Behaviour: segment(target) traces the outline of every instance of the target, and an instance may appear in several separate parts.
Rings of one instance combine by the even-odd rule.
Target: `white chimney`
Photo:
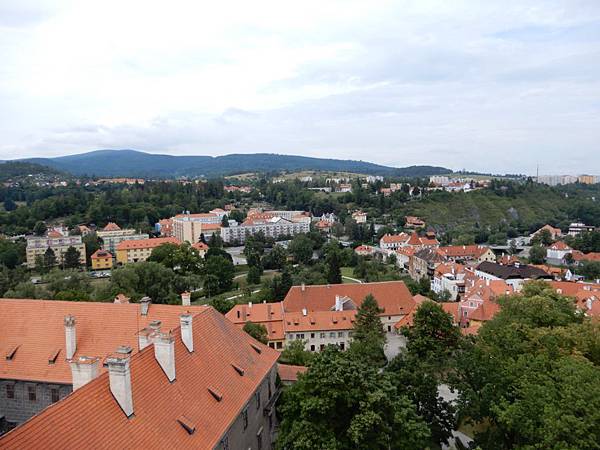
[[[73,390],[77,390],[77,389],[91,381],[98,376],[99,370],[99,358],[95,357],[81,356],[70,362],[72,377]]]
[[[143,297],[140,301],[140,312],[142,316],[147,316],[148,312],[150,306],[151,300],[149,297]]]
[[[251,308],[252,308],[252,302],[250,302],[252,301],[248,302],[248,307]]]
[[[302,282],[301,287],[301,291],[304,292],[306,287],[304,282],[303,284]]]
[[[128,418],[133,414],[133,404],[130,365],[130,357],[125,348],[120,348],[117,353],[110,356],[105,360],[108,366],[110,390],[119,405]]]
[[[182,305],[185,306],[190,306],[191,304],[191,293],[186,291],[181,293]]]
[[[341,311],[342,309],[342,301],[340,295],[336,295],[335,298],[335,311]]]
[[[151,344],[152,342],[151,336],[153,332],[151,328],[146,328],[142,329],[138,334],[138,343],[139,351],[143,350],[145,348]]]
[[[180,323],[182,341],[190,353],[194,351],[193,331],[192,314],[181,314],[180,317]]]
[[[588,310],[591,310],[592,308],[593,300],[592,298],[588,298],[586,301],[586,306]]]
[[[76,325],[75,316],[69,315],[64,317],[65,336],[66,346],[66,359],[68,360],[72,359],[76,351]]]
[[[165,333],[157,332],[154,337],[153,341],[154,343],[155,357],[168,378],[171,382],[175,380],[175,354],[174,339],[170,333]]]
[[[302,311],[303,316],[307,316],[307,309],[305,308],[303,308]]]

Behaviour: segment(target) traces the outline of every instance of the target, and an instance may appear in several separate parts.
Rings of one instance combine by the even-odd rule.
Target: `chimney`
[[[302,283],[301,286],[301,291],[304,292],[305,290],[305,283]]]
[[[340,295],[336,295],[335,298],[335,311],[341,311],[342,309],[342,301]]]
[[[147,327],[143,329],[138,333],[138,343],[139,351],[141,351],[152,343],[152,335],[153,331],[151,328]]]
[[[586,306],[589,311],[590,309],[591,311],[593,302],[592,298],[588,298],[586,301]]]
[[[148,297],[143,297],[140,301],[140,312],[142,316],[146,316],[148,313],[151,302],[151,299]]]
[[[252,308],[252,302],[250,302],[252,301],[248,302],[248,307],[251,308]]]
[[[66,344],[66,359],[68,360],[72,359],[76,351],[76,325],[75,316],[69,315],[64,317],[65,336]]]
[[[180,317],[181,337],[184,344],[190,353],[194,351],[194,350],[192,314],[181,314]]]
[[[307,316],[307,309],[305,308],[303,308],[302,311],[303,316]]]
[[[174,339],[170,333],[165,333],[157,332],[153,340],[154,342],[155,357],[158,362],[165,373],[170,382],[175,381],[175,354]]]
[[[131,349],[127,347],[120,347],[117,352],[106,359],[106,363],[108,366],[110,390],[119,405],[127,417],[133,416],[133,405],[131,379],[130,364],[130,355]]]
[[[186,291],[187,292],[182,292],[181,295],[182,305],[185,306],[190,306],[191,304],[191,293]]]
[[[72,377],[73,390],[76,390],[89,382],[98,376],[99,370],[99,358],[95,357],[81,356],[70,362]]]

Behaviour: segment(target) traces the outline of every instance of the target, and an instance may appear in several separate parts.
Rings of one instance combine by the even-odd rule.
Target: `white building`
[[[261,232],[267,237],[271,237],[275,239],[282,236],[291,236],[302,233],[309,233],[311,220],[310,216],[305,216],[290,220],[277,215],[265,214],[258,214],[248,217],[241,225],[226,227],[221,227],[221,237],[224,242],[233,242],[237,241],[241,244],[245,242],[247,236],[251,236]]]

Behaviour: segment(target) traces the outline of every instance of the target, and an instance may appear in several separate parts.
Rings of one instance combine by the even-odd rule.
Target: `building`
[[[153,323],[162,324],[163,330],[170,330],[179,326],[179,315],[183,313],[197,313],[204,311],[206,307],[166,305],[151,304],[149,300],[136,304],[126,303],[72,302],[67,301],[20,299],[0,299],[0,340],[5,355],[0,361],[0,416],[3,416],[7,429],[21,423],[51,404],[63,398],[84,383],[78,362],[82,357],[81,364],[92,363],[96,365],[90,376],[104,373],[105,369],[101,362],[119,345],[126,345],[132,348],[132,354],[139,352],[138,332]]]
[[[171,218],[168,218],[164,219],[160,219],[155,225],[155,231],[161,235],[163,237],[172,237],[173,235],[173,222]]]
[[[502,280],[514,288],[515,291],[520,291],[524,282],[530,280],[552,280],[553,276],[541,269],[532,266],[518,263],[510,266],[503,265],[486,261],[478,265],[475,269],[475,275],[480,278],[491,281],[496,280]]]
[[[439,264],[434,270],[434,276],[431,284],[431,288],[438,296],[444,292],[448,292],[451,297],[447,300],[456,301],[465,293],[465,283],[464,279],[465,275],[465,267],[464,265],[452,262]]]
[[[209,246],[203,242],[197,242],[193,244],[192,243],[192,248],[196,249],[198,252],[200,256],[204,258],[206,254],[209,249]]]
[[[200,241],[201,235],[207,237],[220,230],[223,214],[207,213],[192,214],[186,213],[177,215],[171,219],[172,223],[172,236],[183,242],[188,242],[192,244]]]
[[[298,375],[302,374],[307,372],[308,368],[304,366],[289,365],[278,363],[278,372],[282,385],[287,386],[292,385],[298,381]]]
[[[401,233],[393,235],[389,234],[382,236],[379,242],[379,245],[382,250],[397,250],[397,249],[405,246],[410,237],[407,233]]]
[[[92,270],[108,270],[112,269],[113,265],[113,255],[105,250],[99,249],[91,255],[90,260],[91,258],[91,264]]]
[[[433,279],[435,268],[440,264],[444,262],[442,255],[438,252],[436,248],[426,247],[418,250],[410,257],[409,268],[409,274],[413,280],[419,281],[423,278]]]
[[[423,220],[417,217],[413,216],[406,216],[405,219],[405,227],[410,228],[421,228],[425,226],[427,224]]]
[[[355,253],[359,256],[367,257],[372,256],[374,255],[375,251],[374,247],[366,245],[358,245],[354,250]]]
[[[352,213],[352,219],[358,224],[365,224],[367,221],[367,214],[361,211],[356,211]]]
[[[75,248],[79,254],[79,259],[80,265],[86,265],[86,258],[85,245],[83,244],[81,235],[66,235],[57,230],[50,230],[43,236],[26,236],[27,243],[26,248],[26,263],[28,268],[34,268],[36,264],[36,258],[45,254],[49,248],[54,252],[58,266],[63,263],[64,253],[71,247]]]
[[[247,304],[237,304],[225,315],[231,322],[241,327],[247,322],[257,323],[263,325],[267,330],[268,340],[268,344],[272,349],[283,350],[285,341],[284,322],[284,317],[283,302],[267,303],[260,303],[254,304],[250,302]]]
[[[547,248],[547,259],[556,261],[561,262],[565,258],[567,254],[571,254],[574,250],[565,243],[561,241],[557,241]]]
[[[535,237],[536,235],[545,230],[547,230],[552,240],[555,240],[561,237],[562,237],[562,230],[560,229],[547,224],[546,224],[538,230],[531,235],[531,238]]]
[[[439,247],[438,250],[447,261],[466,263],[473,263],[478,264],[485,261],[494,262],[496,261],[496,257],[493,251],[489,247],[478,245],[463,245],[461,246],[451,246]]]
[[[589,175],[580,175],[578,178],[578,182],[584,184],[594,184],[598,183],[598,178],[597,176]]]
[[[336,345],[342,350],[347,349],[352,341],[352,336],[355,319],[356,310],[344,310],[340,300],[337,306],[339,308],[332,311],[313,311],[309,312],[306,308],[299,312],[285,312],[284,320],[285,336],[287,345],[294,340],[301,340],[305,342],[305,350],[313,352],[324,350],[327,345]]]
[[[118,264],[123,264],[146,261],[150,256],[154,248],[167,243],[179,245],[182,243],[177,238],[173,237],[165,237],[163,238],[158,238],[138,240],[130,240],[123,241],[118,244],[116,258]]]
[[[571,223],[568,230],[568,235],[572,236],[576,236],[582,233],[594,231],[595,227],[586,225],[584,223],[578,222],[576,223]]]
[[[121,229],[116,223],[110,222],[101,230],[97,231],[97,235],[102,241],[102,248],[114,255],[118,246],[122,241],[131,240],[137,240],[148,239],[150,235],[143,233],[138,233],[133,229]]]
[[[44,449],[48,448],[77,449],[90,447],[90,439],[104,448],[139,448],[258,449],[271,448],[273,433],[277,424],[274,406],[278,393],[276,382],[278,353],[254,340],[210,307],[196,314],[183,314],[177,317],[179,324],[168,333],[157,327],[140,332],[140,340],[144,340],[141,351],[134,353],[132,346],[122,345],[113,348],[106,358],[92,362],[76,357],[72,365],[79,365],[82,373],[87,373],[87,368],[102,367],[102,373],[64,399],[0,438],[0,447],[6,449]],[[127,305],[114,305],[119,308]]]
[[[247,236],[252,236],[258,233],[262,233],[267,237],[271,237],[275,239],[284,236],[293,236],[297,234],[310,232],[311,215],[306,215],[302,212],[295,214],[288,214],[296,212],[286,212],[285,217],[278,214],[282,211],[272,211],[274,212],[256,213],[248,216],[242,224],[221,228],[221,237],[225,243],[237,242],[241,244],[245,242]]]

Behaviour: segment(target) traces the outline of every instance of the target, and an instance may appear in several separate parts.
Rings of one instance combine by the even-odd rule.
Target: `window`
[[[350,339],[353,335],[353,332],[351,331],[348,332],[348,336]]]
[[[54,403],[59,401],[59,389],[57,388],[52,388],[50,389],[51,397],[51,402]]]
[[[336,333],[334,332],[330,332],[329,335],[330,338],[334,338],[336,337]]]
[[[315,351],[315,345],[310,345],[310,351],[313,352]]]
[[[344,350],[345,348],[345,344],[346,343],[343,342],[339,343],[339,346],[341,350]]]
[[[14,384],[7,384],[6,387],[6,397],[9,399],[14,399],[15,392],[15,388]]]
[[[342,332],[338,332],[337,334],[338,338],[342,338],[344,335],[344,333]]]
[[[256,404],[256,408],[257,410],[260,409],[261,401],[260,388],[259,386],[259,390],[255,393]]]
[[[279,349],[281,349],[283,347],[283,343],[281,342],[277,342],[276,344],[276,348]]]
[[[320,336],[321,339],[326,338],[326,333],[322,332],[321,331]]]
[[[37,400],[36,391],[36,386],[34,385],[28,385],[28,395],[29,401],[35,401]]]
[[[247,408],[242,411],[243,429],[246,430],[248,426],[248,413]]]
[[[315,333],[311,333],[310,336],[313,340],[315,337]]]

